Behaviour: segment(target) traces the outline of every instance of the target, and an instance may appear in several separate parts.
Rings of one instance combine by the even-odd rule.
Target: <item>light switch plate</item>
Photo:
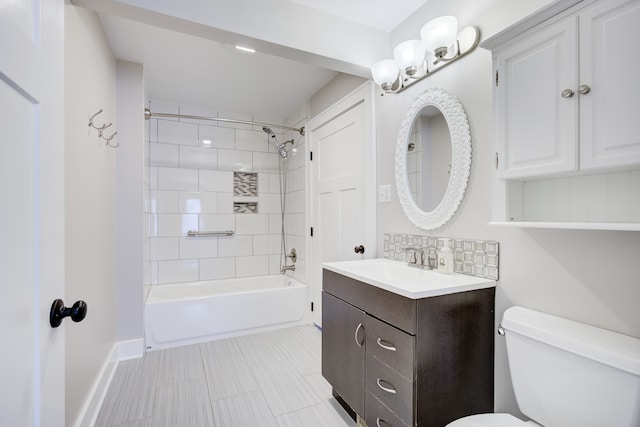
[[[386,184],[384,185],[380,185],[379,188],[379,193],[378,197],[379,203],[390,203],[391,201],[391,186],[390,184]]]

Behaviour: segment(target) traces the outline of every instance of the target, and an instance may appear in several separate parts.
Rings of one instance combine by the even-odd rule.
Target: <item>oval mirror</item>
[[[427,90],[415,99],[402,120],[396,145],[395,160],[395,175],[397,192],[404,211],[411,222],[422,229],[429,230],[441,227],[454,215],[465,194],[471,166],[471,136],[465,111],[458,98],[438,87]]]

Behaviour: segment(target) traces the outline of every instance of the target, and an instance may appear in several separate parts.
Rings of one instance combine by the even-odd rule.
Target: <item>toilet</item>
[[[511,307],[505,311],[501,324],[505,334],[511,378],[518,406],[522,413],[531,420],[525,422],[509,414],[481,414],[464,417],[449,423],[446,427],[530,427],[534,426],[555,427],[640,427],[640,339],[605,330],[521,307]]]

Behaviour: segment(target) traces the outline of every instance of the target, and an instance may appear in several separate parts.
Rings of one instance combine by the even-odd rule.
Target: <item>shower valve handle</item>
[[[359,245],[354,248],[354,252],[358,254],[363,254],[365,253],[365,249],[363,245]]]

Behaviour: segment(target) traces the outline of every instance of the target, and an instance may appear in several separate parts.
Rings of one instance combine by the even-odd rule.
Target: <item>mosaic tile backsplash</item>
[[[495,241],[455,239],[449,237],[449,244],[454,254],[454,272],[496,280],[499,280],[499,243]],[[384,233],[384,257],[389,259],[408,262],[410,256],[404,248],[409,247],[424,248],[426,256],[435,257],[438,249],[442,247],[444,237],[434,237],[417,235]]]
[[[257,183],[258,181],[258,177],[257,173],[233,172],[233,185],[234,195],[239,196],[258,196],[258,187]]]

